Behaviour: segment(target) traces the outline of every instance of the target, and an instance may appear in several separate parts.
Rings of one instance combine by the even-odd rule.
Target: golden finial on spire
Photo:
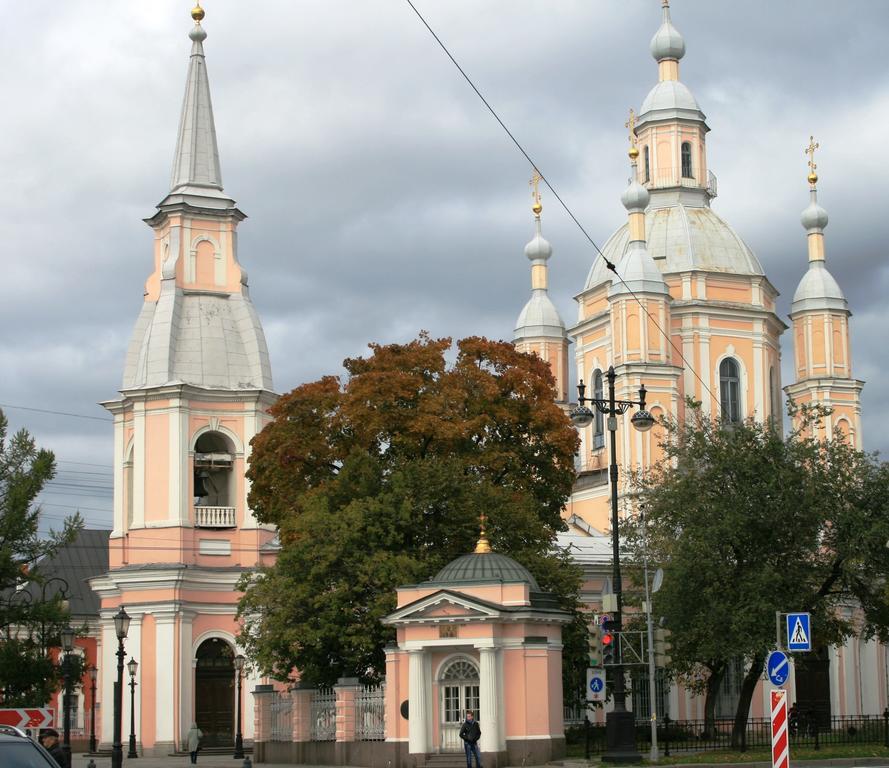
[[[200,0],[196,0],[196,5],[191,11],[191,16],[198,25],[201,22],[205,16],[205,11],[200,5]]]
[[[628,136],[630,144],[628,154],[631,160],[635,160],[639,155],[639,151],[636,145],[636,132],[635,134],[636,116],[634,110],[630,107],[628,120],[625,125],[629,132]]]
[[[539,184],[542,178],[542,177],[536,167],[534,167],[532,176],[529,183],[532,189],[532,198],[534,202],[532,206],[532,211],[538,219],[542,210],[541,198],[539,190]],[[482,527],[484,526],[484,522],[482,522]]]
[[[809,156],[808,165],[810,171],[807,178],[810,184],[814,187],[818,180],[818,176],[816,172],[817,166],[814,160],[815,151],[820,147],[820,144],[814,141],[814,137],[810,135],[810,142],[808,146],[805,150],[805,154]]]
[[[486,532],[486,516],[483,512],[479,517],[480,527],[480,535],[475,548],[474,553],[481,554],[491,553],[492,551]]]

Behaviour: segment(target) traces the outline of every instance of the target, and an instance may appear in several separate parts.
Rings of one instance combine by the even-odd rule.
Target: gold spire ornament
[[[205,16],[205,11],[200,5],[199,0],[197,0],[195,7],[191,11],[191,16],[197,25],[202,21]]]
[[[486,533],[486,516],[483,512],[479,517],[480,527],[480,536],[477,542],[474,552],[476,554],[484,554],[491,553],[492,549]]]
[[[635,160],[639,155],[639,151],[636,145],[636,135],[635,131],[636,121],[636,115],[633,109],[630,107],[628,120],[625,125],[629,132],[628,135],[630,146],[628,153],[631,160]]]
[[[536,167],[534,167],[532,177],[529,182],[532,189],[532,198],[534,201],[532,208],[535,217],[539,218],[542,211],[542,207],[541,198],[539,190],[539,184],[542,178],[542,177]],[[483,522],[481,526],[485,526]]]
[[[815,150],[819,149],[820,145],[814,141],[814,137],[810,135],[810,142],[808,146],[805,150],[805,154],[809,156],[808,165],[810,171],[807,178],[809,183],[814,187],[818,180],[818,176],[816,172],[817,166],[814,159]]]

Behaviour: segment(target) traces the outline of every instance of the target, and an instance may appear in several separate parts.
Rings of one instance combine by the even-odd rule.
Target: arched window
[[[688,142],[683,142],[681,146],[681,155],[682,177],[685,178],[693,178],[692,167],[691,144]]]
[[[644,164],[644,179],[645,183],[650,182],[650,158],[649,147],[646,145],[643,150]]]
[[[195,516],[195,527],[222,528],[235,527],[235,499],[236,479],[233,471],[234,459],[234,449],[228,437],[220,432],[208,431],[198,437],[194,447],[194,475],[193,480]]]
[[[604,434],[603,413],[594,406],[593,408],[595,416],[594,421],[593,448],[595,450],[604,447]],[[600,370],[595,371],[593,383],[593,398],[600,400],[603,398],[603,378]]]
[[[723,421],[737,423],[741,421],[740,402],[740,378],[739,365],[735,359],[728,357],[721,362],[719,369],[721,412]]]

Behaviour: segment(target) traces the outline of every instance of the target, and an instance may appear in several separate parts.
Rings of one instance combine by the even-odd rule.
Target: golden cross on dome
[[[529,183],[532,189],[532,198],[534,202],[532,206],[532,210],[536,216],[539,216],[542,209],[541,198],[539,190],[539,184],[542,179],[541,175],[536,167],[534,167],[532,176]],[[482,521],[482,526],[484,526],[484,521]]]
[[[636,135],[635,131],[636,121],[636,115],[633,109],[630,107],[628,120],[625,125],[629,132],[628,136],[631,146],[635,146],[636,142]]]
[[[492,550],[486,532],[486,525],[487,517],[485,513],[481,513],[479,517],[480,529],[480,536],[477,542],[474,552],[477,554],[483,554],[490,553]]]
[[[818,177],[816,172],[817,166],[814,159],[815,150],[819,149],[820,144],[814,141],[814,137],[810,135],[810,143],[805,150],[805,154],[809,156],[808,165],[810,171],[808,177],[810,184],[814,185],[817,181]]]

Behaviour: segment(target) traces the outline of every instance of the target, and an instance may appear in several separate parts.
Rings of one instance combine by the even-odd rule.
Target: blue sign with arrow
[[[789,651],[812,651],[810,613],[787,613],[786,618],[787,642],[787,647]]]
[[[783,651],[775,650],[770,653],[766,661],[766,669],[769,679],[774,685],[779,686],[783,685],[787,680],[789,676],[789,657]]]

